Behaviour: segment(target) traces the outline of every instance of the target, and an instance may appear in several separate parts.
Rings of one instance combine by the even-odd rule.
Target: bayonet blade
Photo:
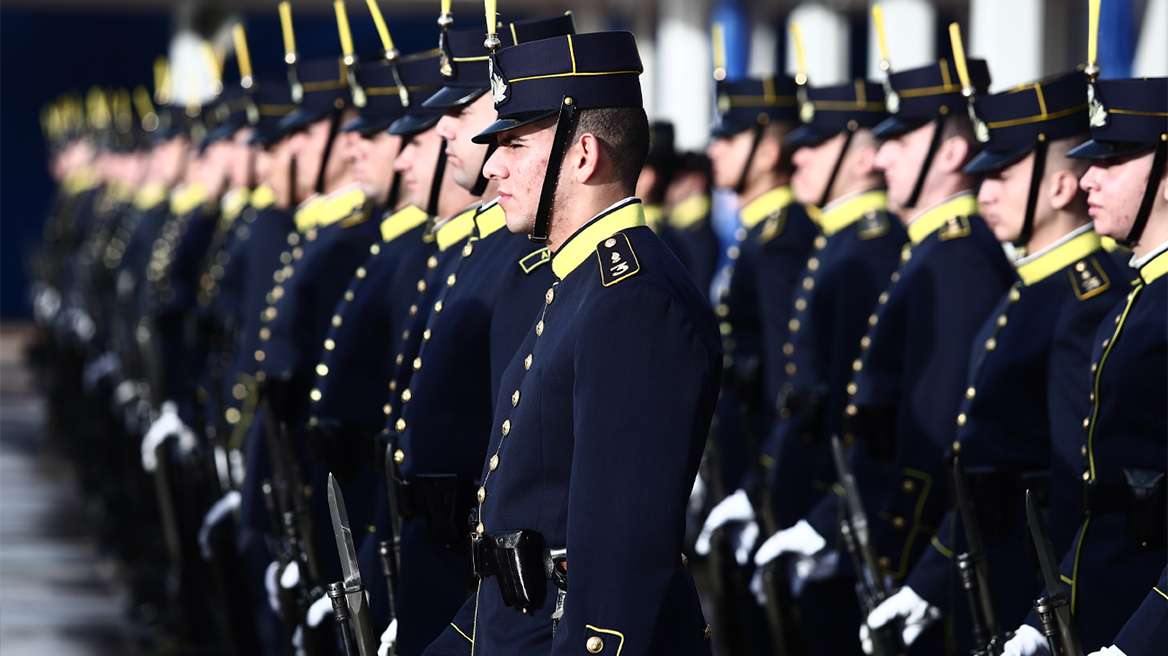
[[[353,623],[353,632],[360,656],[376,656],[376,648],[373,643],[372,629],[368,614],[368,607],[363,586],[354,543],[342,492],[334,475],[330,472],[328,478],[328,502],[344,579],[345,596]]]
[[[846,500],[851,518],[851,531],[864,563],[868,567],[874,589],[881,602],[886,592],[884,583],[883,572],[871,541],[867,516],[855,478],[851,471],[842,443],[837,435],[832,435],[832,453],[840,484],[844,488]]]
[[[1077,656],[1082,654],[1081,644],[1058,568],[1058,560],[1052,545],[1046,523],[1031,492],[1027,489],[1026,502],[1028,521],[1050,601],[1057,619],[1065,656]]]
[[[953,468],[955,489],[968,545],[969,559],[974,568],[982,616],[986,629],[991,637],[997,635],[999,631],[989,578],[988,569],[974,498],[970,489],[967,474],[959,458],[955,458]]]

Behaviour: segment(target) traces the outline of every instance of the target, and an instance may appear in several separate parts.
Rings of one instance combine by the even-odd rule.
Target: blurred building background
[[[244,22],[257,77],[284,75],[284,64],[276,0],[5,0],[0,8],[0,319],[19,319],[29,315],[23,257],[27,244],[39,239],[43,217],[52,192],[38,117],[41,107],[64,91],[84,91],[95,84],[111,87],[151,84],[153,59],[166,53],[186,82],[174,90],[183,96],[208,96],[212,87],[197,46],[205,38],[230,51],[230,25]],[[505,18],[516,19],[572,10],[579,31],[626,28],[636,33],[646,71],[642,79],[649,116],[674,121],[679,147],[695,151],[705,147],[713,109],[714,64],[729,78],[795,70],[795,56],[788,23],[798,21],[806,48],[807,72],[812,84],[831,84],[858,77],[879,77],[879,53],[865,0],[501,0],[498,8]],[[995,91],[1079,66],[1085,60],[1087,0],[883,0],[892,68],[911,68],[950,54],[947,24],[961,22],[969,55],[988,59]],[[1168,74],[1168,0],[1104,0],[1100,31],[1100,58],[1104,77],[1161,76]],[[438,0],[383,0],[379,2],[401,52],[416,52],[436,46]],[[330,0],[291,0],[299,50],[307,58],[341,53]],[[357,53],[377,51],[379,42],[364,0],[346,0]],[[455,27],[483,24],[481,2],[454,0]],[[234,62],[228,55],[229,80]]]

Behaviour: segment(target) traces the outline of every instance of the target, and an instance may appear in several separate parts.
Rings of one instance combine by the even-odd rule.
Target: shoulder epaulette
[[[757,243],[764,244],[781,235],[785,228],[787,209],[787,205],[774,211],[769,215],[765,219],[760,233],[757,239]]]
[[[1077,262],[1067,269],[1075,295],[1081,301],[1086,300],[1104,292],[1110,287],[1110,280],[1099,264],[1092,255]]]
[[[937,231],[938,240],[942,242],[954,239],[962,238],[970,235],[972,230],[970,221],[968,216],[952,215],[947,219],[945,224]]]
[[[616,233],[599,244],[596,251],[599,260],[602,283],[606,288],[639,272],[640,267],[627,236],[622,233]]]
[[[550,251],[547,247],[543,247],[529,254],[518,261],[518,264],[525,274],[529,274],[535,269],[551,260],[551,255]]]
[[[339,224],[342,229],[351,227],[362,224],[368,220],[372,214],[373,206],[372,202],[367,200],[363,205],[356,207],[348,217],[341,220]]]
[[[883,236],[888,233],[890,229],[890,225],[887,213],[871,209],[864,213],[857,226],[859,240],[867,240],[877,238]]]

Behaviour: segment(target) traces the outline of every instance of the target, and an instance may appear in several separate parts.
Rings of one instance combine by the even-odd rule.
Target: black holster
[[[891,461],[896,449],[896,424],[897,406],[892,404],[870,406],[859,406],[855,415],[845,415],[844,422],[845,432],[865,441],[871,455],[879,461],[886,463]]]
[[[527,611],[542,606],[546,598],[547,573],[544,564],[545,540],[539,532],[526,530],[503,532],[484,532],[481,537],[474,539],[472,546],[473,561],[476,574],[481,578],[493,576],[497,579],[501,594],[505,605]]]
[[[467,517],[475,505],[476,485],[467,477],[454,474],[432,474],[416,476],[398,483],[402,517],[424,516],[427,522],[429,535],[432,540],[447,546],[461,542],[466,536]]]
[[[1124,483],[1118,485],[1101,483],[1096,479],[1082,481],[1080,485],[1080,499],[1083,510],[1089,517],[1113,513],[1125,513],[1128,536],[1140,542],[1160,540],[1168,534],[1168,504],[1164,472],[1131,468],[1122,470]]]

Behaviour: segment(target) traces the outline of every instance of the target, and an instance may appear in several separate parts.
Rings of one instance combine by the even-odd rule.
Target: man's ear
[[[1056,210],[1064,210],[1072,203],[1080,192],[1078,179],[1071,171],[1061,170],[1052,174],[1048,194],[1051,207]]]
[[[564,167],[573,175],[579,183],[584,184],[588,183],[602,166],[601,161],[604,155],[600,142],[592,133],[585,133],[571,147],[565,157]]]
[[[966,139],[960,136],[954,136],[945,140],[941,147],[940,158],[940,164],[943,170],[948,173],[960,173],[966,162],[970,151],[970,144]]]
[[[868,178],[879,174],[875,167],[875,161],[877,150],[876,145],[869,143],[862,143],[864,144],[854,145],[849,148],[850,152],[845,155],[851,162],[852,172],[856,179]]]

